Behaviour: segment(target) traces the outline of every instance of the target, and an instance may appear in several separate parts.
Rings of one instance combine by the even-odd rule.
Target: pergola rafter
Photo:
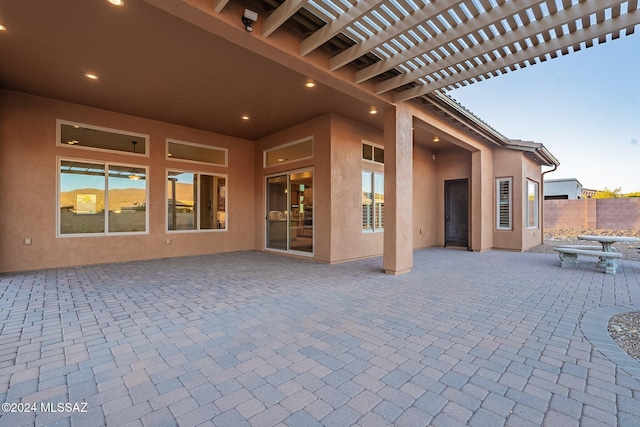
[[[590,2],[584,8],[576,7],[569,7],[554,14],[551,19],[535,21],[511,31],[507,32],[501,37],[495,37],[480,44],[474,45],[463,51],[465,56],[461,64],[461,54],[455,54],[438,62],[419,67],[414,70],[390,79],[376,85],[376,93],[382,93],[397,88],[430,75],[435,71],[446,69],[450,67],[454,67],[459,64],[466,69],[464,62],[491,52],[498,51],[508,52],[513,54],[523,50],[528,50],[530,54],[535,54],[534,49],[541,47],[540,43],[535,47],[527,48],[525,40],[534,38],[539,34],[548,34],[551,30],[555,31],[556,36],[563,36],[562,26],[573,24],[577,21],[606,9],[603,2]],[[562,49],[563,54],[569,54],[568,46]],[[516,43],[525,48],[517,48]],[[575,29],[572,33],[577,33]]]
[[[453,87],[462,83],[466,85],[472,83],[471,79],[487,78],[507,71],[512,65],[521,64],[526,62],[533,63],[537,60],[543,62],[547,60],[546,56],[567,49],[575,44],[589,43],[601,37],[604,30],[606,34],[618,34],[627,27],[631,25],[640,25],[640,11],[636,10],[606,21],[598,26],[591,26],[575,32],[572,37],[563,36],[550,40],[544,44],[539,44],[531,54],[527,49],[503,57],[474,68],[465,73],[455,74],[394,94],[393,101],[399,102],[427,94],[437,89]]]

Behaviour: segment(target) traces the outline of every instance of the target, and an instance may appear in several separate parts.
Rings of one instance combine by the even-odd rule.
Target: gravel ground
[[[640,361],[640,312],[631,312],[613,316],[609,321],[608,328],[609,333],[616,343],[632,357],[639,361]]]
[[[594,242],[581,241],[576,238],[580,235],[603,235],[640,237],[640,230],[605,230],[583,229],[545,229],[544,244],[532,248],[527,252],[542,253],[557,253],[552,250],[556,246],[571,244],[572,245],[582,244],[587,245],[594,245]],[[640,312],[631,312],[613,316],[609,321],[608,326],[608,330],[611,336],[616,343],[633,358],[640,361]],[[615,246],[616,250],[622,254],[625,260],[640,261],[640,243],[630,244],[625,244],[617,243]]]

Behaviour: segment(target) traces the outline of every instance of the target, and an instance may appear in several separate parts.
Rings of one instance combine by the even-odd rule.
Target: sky
[[[450,91],[446,93],[507,138],[541,142],[560,162],[558,169],[545,175],[545,179],[576,178],[587,189],[621,188],[622,193],[640,192],[640,28],[636,34],[628,36],[531,66]]]

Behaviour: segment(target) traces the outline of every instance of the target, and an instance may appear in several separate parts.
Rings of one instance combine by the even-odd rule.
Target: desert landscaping
[[[532,248],[527,252],[542,253],[554,253],[553,247],[568,244],[582,244],[589,245],[593,242],[580,241],[577,237],[581,235],[604,235],[617,236],[640,237],[640,230],[615,230],[595,229],[545,228],[544,244]],[[609,333],[616,343],[632,357],[640,361],[640,312],[631,312],[617,315],[612,317],[609,322],[608,327]],[[640,261],[640,244],[622,244],[620,243],[615,246],[618,252],[622,253],[626,260]]]

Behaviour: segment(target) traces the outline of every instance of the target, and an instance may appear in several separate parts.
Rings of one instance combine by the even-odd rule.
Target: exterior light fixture
[[[0,24],[0,31],[6,31],[7,29],[4,25]]]
[[[372,116],[373,115],[377,114],[377,111],[376,107],[372,106],[369,112]]]
[[[253,30],[252,24],[258,19],[258,13],[249,9],[245,9],[244,14],[242,18],[242,22],[245,26],[246,31],[248,32],[252,32]]]
[[[98,80],[98,76],[96,74],[90,73],[85,73],[85,77],[91,80]]]
[[[122,0],[108,0],[108,2],[115,6],[122,6],[124,5],[124,1]]]
[[[316,84],[315,83],[313,80],[309,79],[305,84],[305,85],[307,88],[311,88],[315,87]]]
[[[132,173],[129,175],[128,176],[129,179],[135,181],[140,180],[141,177],[138,175],[136,169],[133,169]],[[139,142],[135,140],[133,140],[131,141],[133,148],[133,152],[135,155],[136,151],[136,144]]]
[[[242,117],[241,115],[241,119],[246,121],[250,119],[251,118],[247,115],[243,115]]]
[[[439,142],[440,140],[441,139],[437,136],[436,135],[433,139],[433,142]]]

